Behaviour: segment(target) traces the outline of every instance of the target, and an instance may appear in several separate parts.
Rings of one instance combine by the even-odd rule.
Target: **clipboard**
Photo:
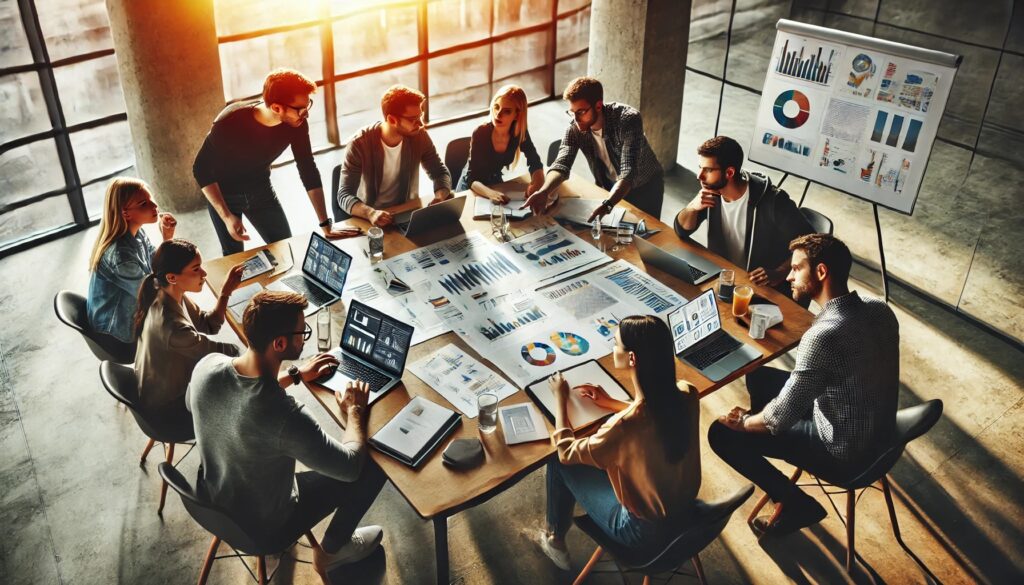
[[[632,398],[622,385],[596,360],[592,359],[562,371],[563,375],[571,388],[583,384],[589,383],[602,386],[610,397],[625,402],[631,402]],[[574,431],[585,428],[614,413],[599,407],[590,400],[571,392],[568,401],[568,416]],[[549,421],[554,424],[555,399],[548,386],[548,375],[530,384],[525,388],[526,393]]]
[[[369,439],[369,444],[379,451],[411,467],[415,468],[422,464],[439,446],[444,440],[448,438],[461,423],[462,419],[461,414],[417,395],[399,411],[399,412]],[[409,413],[418,407],[431,409],[433,415],[448,413],[436,428],[432,428],[433,433],[418,449],[414,454],[407,453],[388,443],[383,435],[400,436],[395,434],[395,427],[400,426]]]

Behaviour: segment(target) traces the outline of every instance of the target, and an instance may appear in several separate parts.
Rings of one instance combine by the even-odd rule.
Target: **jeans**
[[[658,524],[636,517],[618,501],[605,471],[586,465],[565,465],[554,459],[548,463],[546,472],[547,520],[548,528],[558,537],[564,537],[571,526],[574,506],[577,501],[592,520],[613,540],[632,549],[662,545],[662,537]]]
[[[845,477],[862,467],[861,462],[846,462],[835,458],[827,450],[818,433],[809,411],[803,418],[791,427],[775,434],[734,431],[716,420],[709,429],[708,440],[713,451],[727,463],[766,492],[775,503],[784,503],[804,496],[801,490],[765,458],[781,459],[813,474],[828,477]],[[746,375],[746,382],[751,401],[750,413],[758,413],[779,393],[789,376],[789,372],[767,367],[762,367]]]
[[[289,238],[292,234],[286,216],[272,186],[269,182],[264,185],[257,186],[241,192],[223,192],[224,201],[231,213],[248,218],[259,235],[267,244]],[[243,251],[244,247],[243,243],[232,238],[225,224],[211,204],[207,203],[209,213],[222,248],[223,256]]]

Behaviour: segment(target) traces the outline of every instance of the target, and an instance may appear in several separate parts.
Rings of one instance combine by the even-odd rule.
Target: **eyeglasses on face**
[[[311,337],[312,333],[312,328],[308,323],[304,323],[304,331],[299,331],[291,332],[290,335],[302,335],[304,341],[308,341]]]
[[[587,114],[590,110],[594,108],[592,106],[586,108],[574,111],[572,110],[566,110],[565,112],[569,117],[577,120],[581,118]]]
[[[307,105],[303,107],[299,107],[287,104],[281,104],[288,108],[294,110],[299,116],[303,116],[307,115],[310,111],[314,103],[313,97],[310,97]]]

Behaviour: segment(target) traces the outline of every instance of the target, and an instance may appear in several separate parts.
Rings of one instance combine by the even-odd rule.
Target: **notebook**
[[[459,413],[431,401],[421,396],[416,396],[368,440],[370,445],[382,452],[414,468],[419,466],[455,429],[461,422],[462,418]]]
[[[589,360],[561,372],[571,388],[584,384],[591,384],[601,386],[611,398],[625,402],[631,402],[632,398],[615,378],[596,360]],[[568,402],[568,417],[574,431],[584,428],[612,414],[612,412],[599,407],[591,400],[580,396],[577,391],[570,390]],[[548,420],[554,424],[556,405],[555,398],[548,386],[548,376],[527,385],[526,392]]]

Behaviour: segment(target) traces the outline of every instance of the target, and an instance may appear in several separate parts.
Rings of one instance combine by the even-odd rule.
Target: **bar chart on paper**
[[[444,273],[439,277],[438,282],[449,294],[462,294],[467,293],[484,285],[493,285],[508,278],[520,273],[520,269],[498,252],[494,251],[484,259],[479,261],[466,261],[453,272]]]
[[[834,48],[820,45],[802,44],[795,42],[791,49],[789,38],[783,44],[780,54],[776,56],[776,65],[775,70],[778,74],[796,78],[827,86],[832,78],[834,61],[838,55],[838,51]]]

